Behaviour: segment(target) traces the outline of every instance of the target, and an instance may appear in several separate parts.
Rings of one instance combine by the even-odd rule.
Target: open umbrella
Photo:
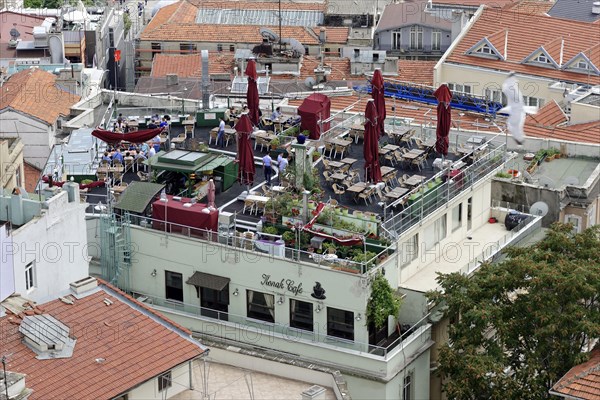
[[[384,124],[386,116],[385,100],[384,89],[384,83],[381,71],[380,69],[375,69],[373,77],[371,81],[372,89],[371,93],[374,100],[378,118],[378,130],[379,136],[384,136]]]
[[[436,143],[435,147],[437,152],[444,156],[447,156],[449,145],[449,137],[448,139],[451,123],[451,108],[450,104],[452,97],[452,93],[446,84],[442,84],[434,93],[435,98],[438,100],[437,113]]]
[[[255,60],[251,59],[248,62],[247,67],[245,73],[248,79],[247,92],[246,96],[250,119],[253,125],[259,125],[259,98],[257,82],[258,76],[257,78],[256,65]]]
[[[376,183],[382,181],[379,159],[379,150],[378,141],[379,137],[378,128],[379,126],[377,112],[374,99],[370,99],[367,103],[365,111],[365,121],[364,144],[363,148],[365,161],[365,181]]]
[[[216,208],[215,202],[216,190],[215,184],[213,180],[214,179],[210,179],[208,183],[207,194],[208,207],[211,207]]]
[[[236,161],[238,162],[238,175],[240,184],[249,186],[253,183],[255,171],[254,157],[250,141],[250,134],[253,130],[252,124],[248,115],[249,114],[242,114],[235,126],[235,129],[238,134],[237,153]]]

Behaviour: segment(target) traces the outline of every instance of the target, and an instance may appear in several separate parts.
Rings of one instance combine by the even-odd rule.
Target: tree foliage
[[[390,315],[397,317],[400,306],[400,299],[394,292],[386,278],[382,273],[376,273],[371,283],[371,295],[367,304],[367,322],[375,325],[376,329],[381,329],[387,321]]]
[[[574,235],[570,225],[555,224],[541,242],[529,247],[507,249],[508,258],[501,263],[483,265],[471,278],[455,273],[438,277],[442,290],[430,294],[431,299],[445,305],[445,316],[458,322],[449,326],[449,343],[440,348],[440,370],[446,381],[444,388],[450,399],[548,399],[550,387],[573,366],[587,358],[588,340],[600,337],[600,228],[595,227]]]

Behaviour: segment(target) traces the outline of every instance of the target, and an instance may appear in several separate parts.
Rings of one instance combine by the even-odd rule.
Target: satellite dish
[[[305,86],[312,89],[313,87],[316,83],[316,79],[312,77],[307,77],[304,82]]]
[[[267,28],[260,28],[259,32],[261,36],[265,39],[269,40],[271,42],[278,42],[279,40],[279,36],[271,30]]]
[[[540,201],[535,203],[530,207],[530,214],[543,217],[547,215],[549,209],[548,205],[544,202]]]
[[[579,185],[579,178],[575,176],[569,176],[564,179],[564,183],[568,185]]]
[[[556,187],[556,183],[553,180],[546,176],[543,176],[539,178],[538,184],[546,188],[554,188]]]

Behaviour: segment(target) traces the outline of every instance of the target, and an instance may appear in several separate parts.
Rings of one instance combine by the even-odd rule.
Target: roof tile
[[[600,76],[584,74],[539,66],[522,64],[523,60],[537,49],[544,45],[548,45],[547,49],[558,64],[560,61],[560,48],[563,48],[563,64],[567,62],[582,51],[593,60],[597,68],[600,60],[600,29],[594,24],[560,19],[538,14],[531,15],[524,12],[519,12],[509,8],[501,11],[490,8],[486,8],[449,55],[445,62],[455,64],[462,64],[509,72],[510,71],[565,81],[578,82],[595,85],[600,84]],[[466,51],[485,37],[492,35],[504,30],[508,30],[507,41],[507,61],[465,55]],[[502,42],[498,50],[504,54],[504,43]],[[564,36],[558,36],[560,32],[566,32]]]
[[[26,374],[28,386],[34,390],[30,399],[70,398],[75,399],[110,399],[183,363],[199,356],[203,351],[199,344],[174,331],[181,328],[186,335],[190,333],[109,285],[101,282],[100,291],[76,300],[72,306],[57,300],[44,304],[46,312],[68,326],[77,340],[72,358],[62,359],[36,360],[36,354],[24,344],[18,326],[10,324],[7,317],[0,319],[0,330],[6,334],[0,336],[0,347],[11,353],[7,367],[12,371]],[[109,307],[102,301],[107,297],[112,303]],[[152,318],[158,318],[165,321],[165,326]],[[105,360],[99,363],[95,360],[100,358]]]
[[[600,348],[597,348],[591,352],[589,360],[572,368],[552,387],[552,391],[568,397],[587,400],[597,400],[600,396]]]
[[[43,121],[51,125],[55,123],[59,116],[64,116],[69,115],[71,106],[80,100],[80,96],[70,93],[58,88],[56,84],[56,77],[54,74],[35,68],[34,69],[24,70],[14,74],[0,87],[0,111],[9,108],[22,113],[30,115]]]

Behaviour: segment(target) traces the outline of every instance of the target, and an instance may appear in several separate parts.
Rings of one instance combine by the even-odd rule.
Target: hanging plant
[[[366,313],[368,324],[373,324],[378,330],[385,326],[390,315],[397,317],[401,304],[401,300],[395,293],[385,277],[380,271],[374,277],[371,283],[371,295],[368,301]]]

